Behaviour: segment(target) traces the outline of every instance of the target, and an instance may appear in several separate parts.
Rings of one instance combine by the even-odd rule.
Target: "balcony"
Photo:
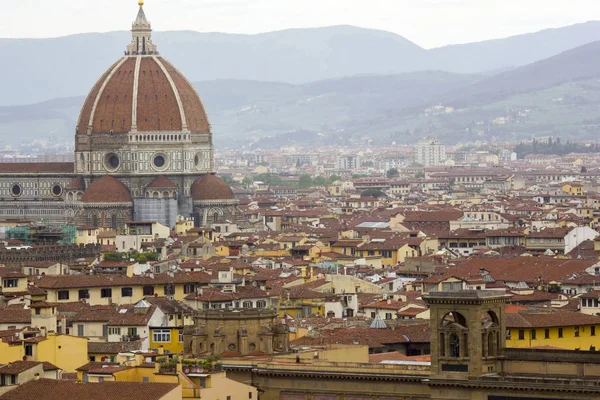
[[[138,334],[132,335],[134,334],[130,334],[126,335],[123,335],[121,339],[122,342],[131,342],[140,340],[140,336]]]

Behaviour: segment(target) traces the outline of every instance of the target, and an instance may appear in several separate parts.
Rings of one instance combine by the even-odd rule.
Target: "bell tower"
[[[499,373],[501,368],[500,364],[505,345],[505,301],[512,296],[491,291],[459,291],[457,292],[432,292],[422,298],[430,305],[431,337],[431,368],[432,378],[455,379],[466,379],[492,373]]]

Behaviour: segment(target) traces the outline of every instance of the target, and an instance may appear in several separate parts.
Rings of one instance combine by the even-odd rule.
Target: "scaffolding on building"
[[[76,243],[76,234],[77,228],[73,225],[66,225],[54,224],[47,222],[43,222],[24,226],[19,226],[11,228],[7,228],[5,234],[5,238],[9,240],[18,240],[24,242],[27,246],[36,245],[46,245],[50,244],[69,245]]]

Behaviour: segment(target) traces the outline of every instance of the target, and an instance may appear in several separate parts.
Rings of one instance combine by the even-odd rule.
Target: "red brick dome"
[[[191,186],[191,193],[193,200],[198,201],[223,200],[230,200],[235,199],[235,195],[229,185],[222,179],[214,175],[208,174],[210,175],[205,175],[197,179]]]
[[[77,125],[77,134],[89,134],[108,133],[121,134],[133,132],[175,132],[210,133],[210,127],[206,111],[202,102],[194,88],[172,64],[156,54],[148,55],[131,54],[124,57],[111,66],[100,78],[87,97],[81,110]]]
[[[84,192],[82,199],[83,203],[119,203],[132,202],[130,191],[122,182],[115,178],[107,175],[93,181]]]

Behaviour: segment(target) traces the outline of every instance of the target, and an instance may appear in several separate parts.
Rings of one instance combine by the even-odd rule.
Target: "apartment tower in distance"
[[[446,159],[446,152],[445,145],[440,143],[439,139],[432,137],[427,137],[419,140],[416,147],[416,162],[426,167],[441,165]]]

